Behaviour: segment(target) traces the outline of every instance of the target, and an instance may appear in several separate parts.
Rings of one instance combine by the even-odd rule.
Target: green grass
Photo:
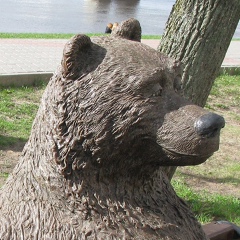
[[[231,76],[226,74],[219,76],[215,81],[208,99],[206,106],[209,109],[214,110],[219,108],[220,109],[228,110],[232,107],[237,107],[237,109],[240,105],[240,75],[235,75]]]
[[[16,88],[12,87],[6,88],[0,87],[0,145],[5,146],[13,144],[19,141],[26,141],[30,133],[32,123],[35,117],[38,108],[40,96],[46,86],[42,85],[37,87],[26,87]]]
[[[5,172],[1,173],[0,172],[0,177],[5,178],[6,178],[10,175],[7,173],[3,173]]]
[[[68,39],[75,35],[74,33],[64,34],[57,34],[39,33],[0,33],[0,38],[10,38],[34,39]],[[100,36],[105,34],[85,34],[91,37],[94,36]]]
[[[39,33],[0,33],[0,38],[5,38],[30,39],[68,39],[75,35],[74,33],[64,34],[57,34]],[[162,37],[159,35],[143,35],[142,38],[145,39],[159,39]],[[86,33],[89,37],[98,36],[104,36],[104,35],[108,36],[108,34],[100,33]]]
[[[235,223],[236,225],[240,225],[240,199],[232,196],[223,196],[219,194],[210,194],[207,192],[196,192],[186,185],[179,181],[173,180],[172,184],[175,190],[179,197],[183,198],[188,204],[191,208],[200,223],[204,224],[212,221],[223,220],[229,221]]]
[[[28,39],[26,38],[33,39],[68,39],[77,34],[79,33],[0,33],[0,38],[21,38]],[[161,37],[161,35],[142,35],[142,39],[160,39]],[[83,33],[90,37],[95,36],[100,36],[107,35],[109,34],[99,33]],[[233,41],[240,41],[240,38],[234,38]]]
[[[161,39],[161,35],[142,35],[142,39],[155,39],[160,40]]]
[[[235,75],[231,76],[226,74],[222,75],[221,75],[216,79],[211,91],[210,95],[218,97],[226,96],[227,95],[231,95],[231,97],[235,97],[234,98],[239,100],[240,88],[240,75]]]

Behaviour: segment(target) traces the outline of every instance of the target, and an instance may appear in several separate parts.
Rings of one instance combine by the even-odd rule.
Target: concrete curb
[[[22,86],[32,86],[37,85],[41,82],[45,82],[46,83],[49,81],[53,74],[53,72],[34,72],[30,73],[24,73],[6,74],[1,74],[0,77],[0,86],[6,87],[11,86],[21,87]]]
[[[240,66],[222,66],[220,70],[220,74],[223,74],[236,75],[240,74]]]

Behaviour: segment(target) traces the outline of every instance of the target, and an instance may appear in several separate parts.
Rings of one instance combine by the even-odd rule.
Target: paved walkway
[[[32,73],[50,73],[54,72],[61,61],[63,48],[65,43],[67,42],[67,39],[0,39],[0,76],[3,77],[3,75],[27,74]],[[224,67],[240,67],[240,41],[232,41],[228,50],[226,56],[222,65]],[[160,40],[142,40],[142,42],[156,49]]]

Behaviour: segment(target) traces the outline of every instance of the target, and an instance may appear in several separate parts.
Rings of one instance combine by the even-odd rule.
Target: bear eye
[[[143,96],[147,98],[153,97],[157,97],[162,95],[162,90],[163,90],[160,84],[158,83],[150,83],[152,84],[145,85],[143,89],[142,88],[143,94]]]
[[[162,95],[162,90],[163,90],[160,84],[155,84],[153,85],[151,90],[153,90],[150,92],[154,92],[150,95],[153,97],[157,97]]]
[[[152,97],[155,97],[163,95],[162,94],[162,88],[160,88],[160,89],[156,91],[156,92],[152,94]]]

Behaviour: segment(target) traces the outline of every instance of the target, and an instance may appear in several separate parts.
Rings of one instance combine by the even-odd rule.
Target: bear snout
[[[206,110],[195,105],[190,104],[181,107],[177,110],[171,111],[164,116],[164,120],[161,126],[157,132],[157,142],[165,152],[170,159],[164,164],[173,165],[194,165],[199,164],[207,160],[213,153],[219,149],[220,135],[220,131],[225,125],[225,121],[223,117],[214,113],[206,111]]]
[[[224,128],[225,125],[225,121],[223,117],[218,115],[214,113],[209,113],[202,116],[198,119],[196,121],[194,125],[197,134],[203,138],[209,138],[214,137],[219,134],[221,129]]]

